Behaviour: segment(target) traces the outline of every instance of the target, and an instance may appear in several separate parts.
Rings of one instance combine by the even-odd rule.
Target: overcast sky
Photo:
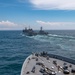
[[[69,30],[75,30],[75,0],[0,0],[0,30],[21,30],[25,27],[29,27],[29,26],[33,28],[34,29],[39,29],[42,25],[44,29],[53,30],[59,30],[63,29],[62,30],[66,29]]]

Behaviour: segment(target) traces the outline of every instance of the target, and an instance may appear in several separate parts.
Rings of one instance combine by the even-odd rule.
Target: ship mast
[[[42,32],[42,27],[40,29]]]

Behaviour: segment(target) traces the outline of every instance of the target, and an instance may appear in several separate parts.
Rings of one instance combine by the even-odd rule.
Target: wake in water
[[[60,35],[49,34],[48,36],[46,35],[40,35],[29,37],[39,41],[43,42],[47,42],[51,44],[49,45],[53,45],[51,46],[56,47],[60,49],[61,47],[62,50],[66,50],[73,51],[75,48],[75,37],[71,36],[67,36],[66,34],[66,36]]]
[[[21,33],[20,34],[21,36],[25,36],[25,34]]]
[[[51,34],[47,35],[38,35],[30,37],[30,38],[34,38],[35,39],[43,42],[43,41],[48,42],[52,39],[55,40],[53,39],[65,40],[70,40],[68,41],[73,40],[74,42],[75,38],[75,37],[71,36],[69,36],[65,35],[67,36],[60,35]]]
[[[68,35],[62,36],[64,35],[58,35],[50,34],[47,36],[58,38],[70,39],[75,39],[75,37],[71,36],[66,36]]]

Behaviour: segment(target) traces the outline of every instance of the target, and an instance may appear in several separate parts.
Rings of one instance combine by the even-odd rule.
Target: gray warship
[[[45,32],[41,26],[40,28],[40,32],[39,30],[38,35],[48,35],[48,32]]]
[[[64,58],[64,57],[52,54],[48,54],[47,52],[43,52],[41,53],[33,53],[27,57],[23,64],[21,71],[21,75],[75,75],[75,60],[70,59],[68,58]]]
[[[33,29],[29,27],[29,28],[28,30],[26,26],[24,30],[23,29],[23,34],[27,35],[28,36],[33,36],[38,34],[36,32],[35,33]]]
[[[32,36],[39,35],[48,35],[48,32],[46,32],[41,28],[43,27],[41,27],[39,32],[35,32],[31,27],[30,29],[30,26],[28,30],[25,26],[25,29],[23,31],[24,34],[28,36]]]

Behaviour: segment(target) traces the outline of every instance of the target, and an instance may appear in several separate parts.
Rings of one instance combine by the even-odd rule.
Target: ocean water
[[[59,55],[65,57],[70,58],[74,60],[75,60],[75,31],[73,30],[52,30],[48,31],[49,33],[49,35],[47,36],[41,36],[39,35],[30,37],[26,36],[23,33],[22,35],[22,31],[0,31],[0,75],[20,75],[21,70],[22,66],[23,63],[27,56],[31,54],[32,52],[36,52],[47,51],[49,53]]]

